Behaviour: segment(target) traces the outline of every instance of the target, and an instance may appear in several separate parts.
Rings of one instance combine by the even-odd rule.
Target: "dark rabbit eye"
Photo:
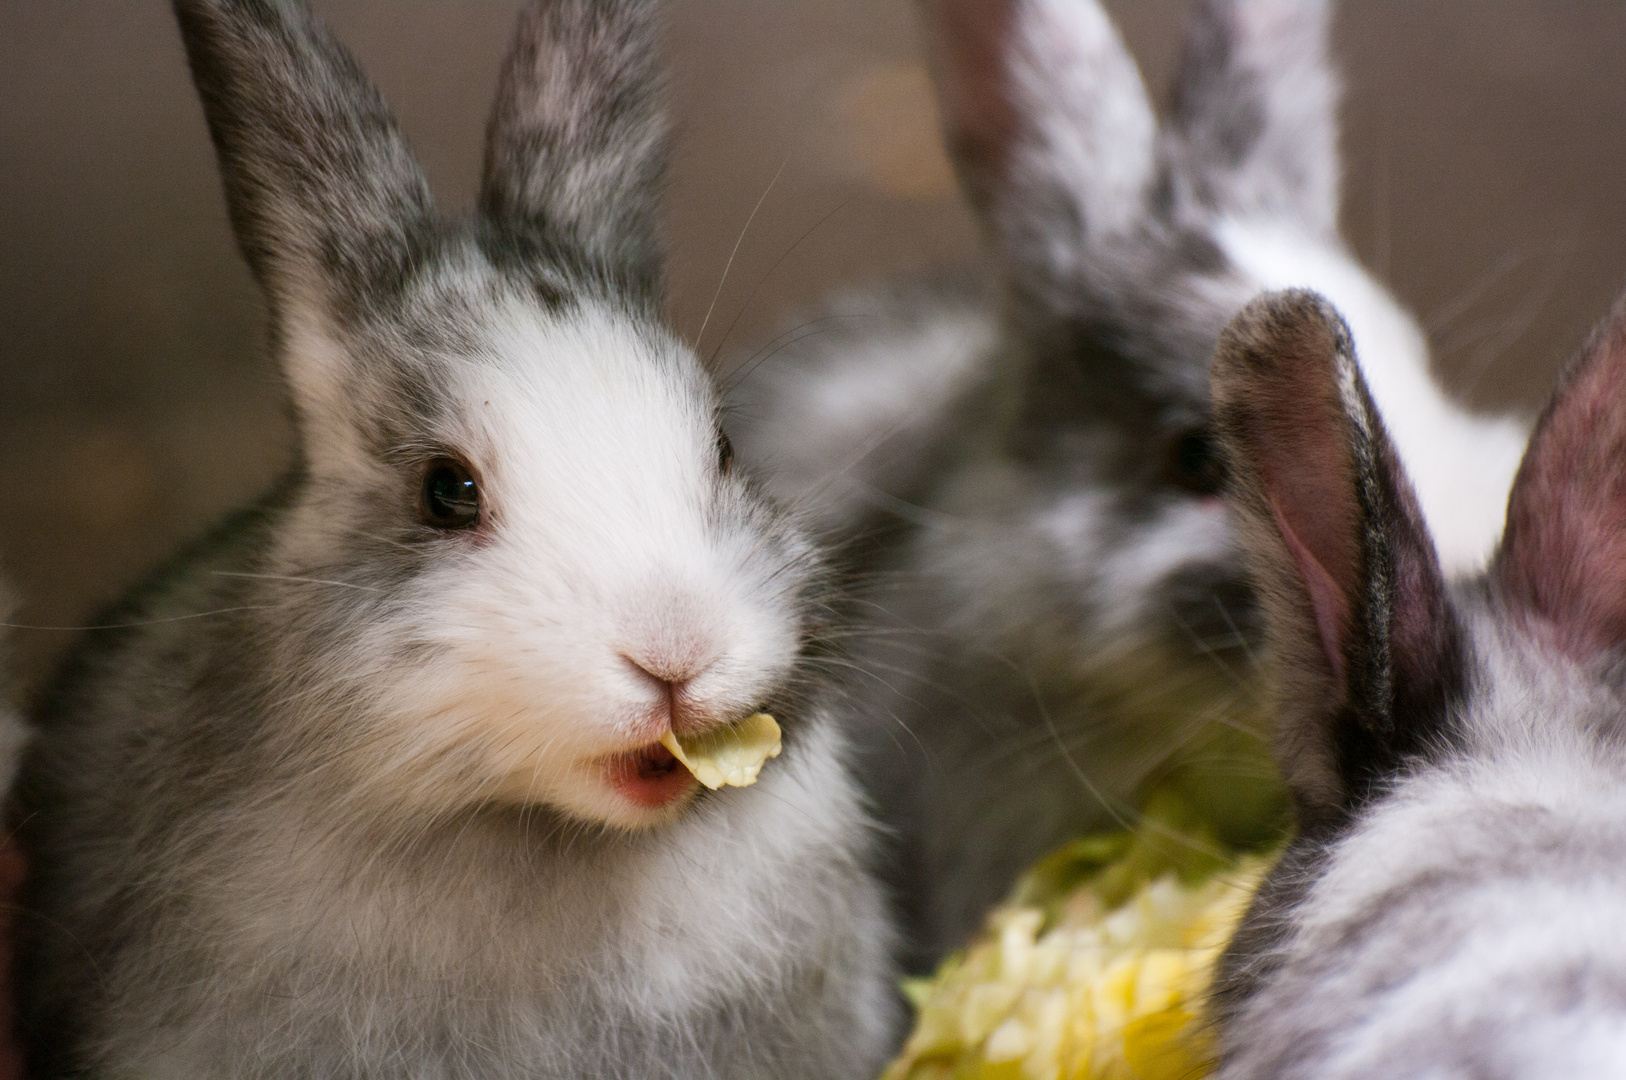
[[[1214,495],[1220,493],[1225,481],[1225,469],[1211,433],[1202,428],[1183,432],[1172,444],[1170,467],[1173,482],[1186,490],[1198,495]]]
[[[719,429],[716,444],[716,448],[719,471],[725,476],[731,474],[734,461],[734,452],[731,442],[726,434]]]
[[[455,459],[443,457],[430,460],[425,467],[420,497],[420,509],[423,521],[434,527],[447,530],[468,528],[477,524],[480,516],[480,501],[476,483],[467,467]]]

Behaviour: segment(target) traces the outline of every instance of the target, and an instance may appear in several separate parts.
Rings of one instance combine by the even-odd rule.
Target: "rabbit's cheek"
[[[1211,499],[1181,499],[1126,542],[1111,544],[1102,539],[1099,550],[1106,556],[1099,561],[1096,595],[1106,629],[1119,633],[1160,623],[1169,609],[1170,592],[1178,583],[1196,573],[1203,579],[1224,577],[1230,541],[1229,524],[1223,509],[1209,506]]]

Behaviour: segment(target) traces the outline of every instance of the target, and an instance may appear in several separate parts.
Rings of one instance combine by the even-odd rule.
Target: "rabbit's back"
[[[772,491],[821,535],[849,542],[917,496],[942,456],[975,443],[969,429],[995,385],[998,368],[998,313],[990,284],[968,267],[956,273],[901,280],[886,287],[858,290],[836,298],[791,324],[779,339],[739,361],[729,427],[743,458],[759,465]]]
[[[1471,760],[1448,762],[1436,772],[1405,785],[1321,860],[1314,885],[1281,917],[1292,926],[1275,959],[1280,969],[1236,1021],[1226,1077],[1264,1076],[1334,1078],[1456,1075],[1466,1062],[1494,1063],[1519,1078],[1613,1075],[1626,1060],[1620,1022],[1626,1014],[1626,946],[1618,930],[1626,913],[1620,882],[1626,854],[1622,791],[1626,761],[1600,760],[1594,739],[1578,732],[1532,739],[1528,728],[1511,742]]]

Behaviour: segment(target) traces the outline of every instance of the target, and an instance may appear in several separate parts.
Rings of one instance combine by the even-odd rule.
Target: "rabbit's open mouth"
[[[665,746],[656,743],[610,759],[608,772],[612,785],[628,800],[642,807],[657,808],[671,804],[689,793],[697,783],[692,775]]]

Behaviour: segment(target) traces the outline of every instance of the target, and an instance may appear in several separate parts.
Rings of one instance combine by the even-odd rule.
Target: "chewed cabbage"
[[[772,716],[765,713],[756,713],[729,727],[681,738],[668,731],[660,741],[704,786],[714,790],[726,785],[741,787],[755,783],[765,761],[782,753],[781,729]]]
[[[1170,823],[1171,793],[1136,832],[1084,838],[1045,859],[1025,876],[1009,901],[991,914],[983,935],[929,979],[913,980],[905,987],[917,1009],[916,1028],[883,1080],[1188,1080],[1208,1074],[1213,1052],[1202,1010],[1214,967],[1272,859],[1268,855],[1237,854],[1214,845],[1210,834],[1186,820]]]

